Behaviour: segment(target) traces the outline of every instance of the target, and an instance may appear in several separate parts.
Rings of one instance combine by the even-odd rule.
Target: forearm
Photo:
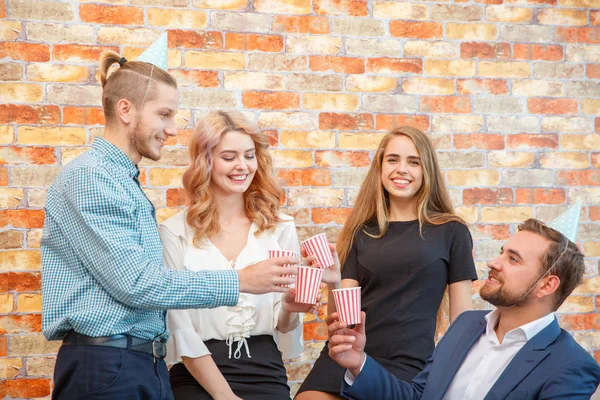
[[[218,368],[211,355],[209,354],[201,357],[195,358],[182,357],[184,365],[190,373],[205,390],[209,393],[211,397],[216,399],[220,397],[229,396],[233,395],[231,388],[226,380]]]
[[[286,333],[291,331],[296,328],[299,323],[299,317],[298,313],[292,313],[287,311],[281,306],[278,317],[278,323],[276,329],[282,333]]]

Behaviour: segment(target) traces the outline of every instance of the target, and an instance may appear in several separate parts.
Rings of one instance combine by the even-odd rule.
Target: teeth
[[[236,181],[244,181],[246,179],[247,175],[242,175],[244,176],[231,176],[230,178]]]
[[[159,138],[157,138],[158,141],[162,143],[164,143],[164,140]]]
[[[398,179],[394,179],[393,182],[399,184],[409,184],[409,181],[408,180]]]

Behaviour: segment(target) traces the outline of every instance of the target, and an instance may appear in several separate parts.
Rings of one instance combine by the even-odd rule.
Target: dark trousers
[[[152,355],[126,349],[98,346],[66,346],[62,345],[58,353],[54,373],[54,388],[51,399],[66,400],[122,399],[131,400],[173,400],[166,363],[160,359],[155,359]]]

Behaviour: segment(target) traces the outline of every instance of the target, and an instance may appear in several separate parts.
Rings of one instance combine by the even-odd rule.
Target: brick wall
[[[271,138],[278,175],[287,190],[286,209],[295,216],[300,237],[325,230],[334,241],[354,199],[380,136],[394,125],[408,124],[429,132],[439,150],[439,157],[456,207],[472,224],[479,273],[520,221],[531,216],[547,221],[580,199],[584,205],[578,239],[587,256],[588,279],[564,305],[559,318],[583,346],[600,360],[599,268],[600,237],[600,0],[509,0],[378,2],[359,0],[103,0],[94,1],[0,0],[0,287],[0,397],[46,397],[50,393],[53,362],[59,344],[46,342],[40,334],[40,241],[46,189],[62,166],[87,149],[95,136],[102,135],[103,118],[96,63],[101,49],[116,49],[132,60],[164,30],[169,29],[169,64],[181,87],[180,135],[169,142],[159,163],[142,162],[142,179],[162,221],[177,212],[184,198],[179,184],[187,162],[186,143],[195,121],[208,109],[243,109],[255,117]],[[307,315],[305,356],[288,364],[295,390],[321,348],[326,334],[322,323]],[[486,307],[474,293],[476,307]]]

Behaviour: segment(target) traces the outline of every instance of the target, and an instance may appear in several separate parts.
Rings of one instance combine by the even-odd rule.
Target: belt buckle
[[[166,356],[166,346],[163,342],[157,341],[153,341],[152,344],[152,353],[155,358],[164,359]]]

